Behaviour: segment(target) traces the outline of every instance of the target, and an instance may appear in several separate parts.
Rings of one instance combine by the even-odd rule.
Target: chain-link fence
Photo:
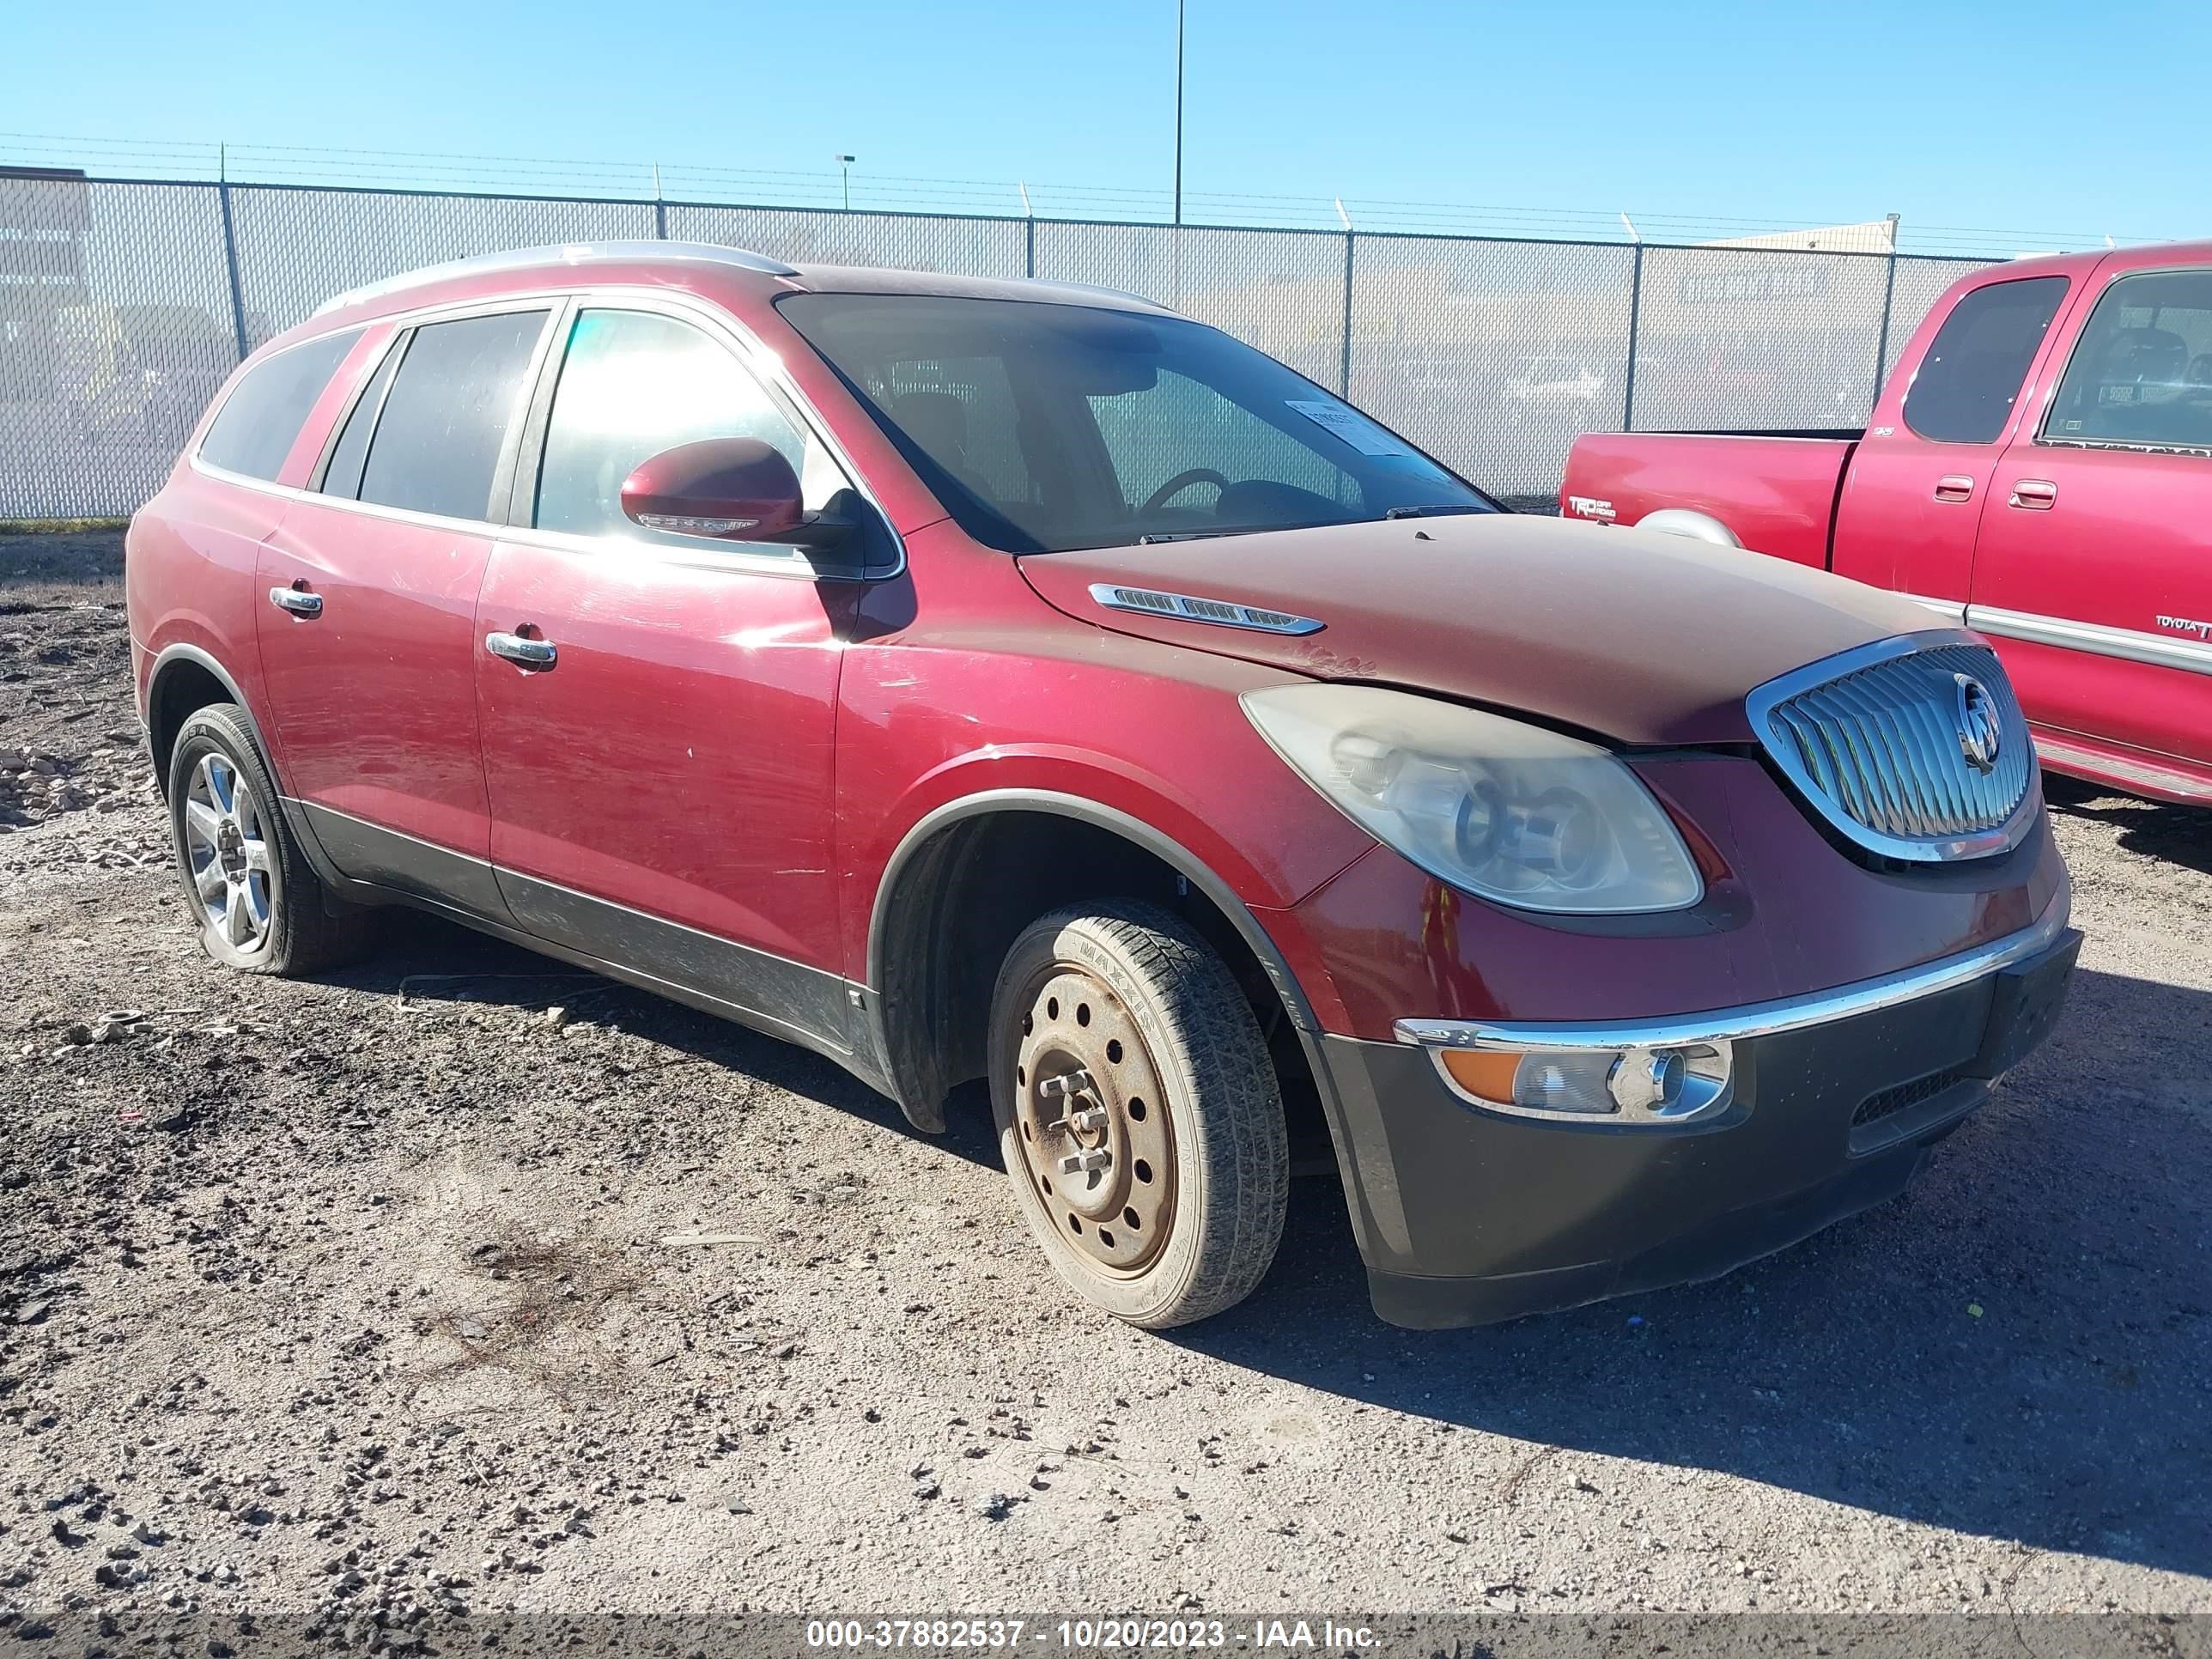
[[[1139,293],[1237,335],[1352,400],[1493,492],[1531,497],[1555,492],[1572,438],[1589,430],[1856,426],[1918,321],[1952,280],[1984,261],[1908,256],[1258,229],[322,188],[0,177],[0,519],[125,515],[154,492],[205,404],[240,356],[338,291],[424,264],[517,246],[662,237],[748,247],[799,264],[833,263],[1092,283]]]

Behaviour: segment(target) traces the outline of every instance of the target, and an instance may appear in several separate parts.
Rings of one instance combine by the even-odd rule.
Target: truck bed
[[[1816,568],[1827,567],[1836,505],[1846,467],[1863,428],[1814,431],[1586,434],[1574,441],[1561,491],[1560,511],[1566,517],[1632,526],[1661,507],[1703,512],[1729,527],[1747,548]]]

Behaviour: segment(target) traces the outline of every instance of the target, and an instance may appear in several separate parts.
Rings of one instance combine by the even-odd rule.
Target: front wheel
[[[1287,1136],[1272,1058],[1250,1008],[1223,958],[1175,915],[1132,900],[1074,906],[1039,918],[1014,941],[998,976],[991,1012],[990,1088],[1003,1158],[1025,1217],[1058,1273],[1088,1302],[1137,1326],[1160,1329],[1203,1320],[1243,1300],[1267,1273],[1280,1240],[1288,1200]]]

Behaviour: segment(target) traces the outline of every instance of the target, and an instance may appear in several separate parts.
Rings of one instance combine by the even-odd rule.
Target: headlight
[[[1444,882],[1505,905],[1556,913],[1622,914],[1685,908],[1700,899],[1704,883],[1681,837],[1660,805],[1626,766],[1599,747],[1503,717],[1422,696],[1372,687],[1302,684],[1246,693],[1240,701],[1269,744],[1327,798],[1381,841]]]

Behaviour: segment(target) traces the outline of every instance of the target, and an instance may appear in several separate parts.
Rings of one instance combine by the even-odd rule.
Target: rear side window
[[[198,456],[209,465],[258,479],[275,481],[312,408],[362,331],[356,329],[313,339],[280,351],[247,370],[227,398],[202,441]]]
[[[547,313],[539,310],[464,319],[417,327],[406,344],[368,442],[359,493],[362,501],[444,516],[481,520],[489,517],[492,485],[503,446],[518,413],[526,375]]]
[[[1988,444],[2002,432],[2039,348],[2068,287],[2068,278],[2054,276],[1997,283],[1971,291],[1960,299],[1940,328],[1904,399],[1904,419],[1914,434],[1933,441]]]
[[[2076,347],[2043,430],[2045,441],[2185,449],[2212,448],[2212,270],[2177,270],[2130,276],[2115,281],[2100,299]]]

